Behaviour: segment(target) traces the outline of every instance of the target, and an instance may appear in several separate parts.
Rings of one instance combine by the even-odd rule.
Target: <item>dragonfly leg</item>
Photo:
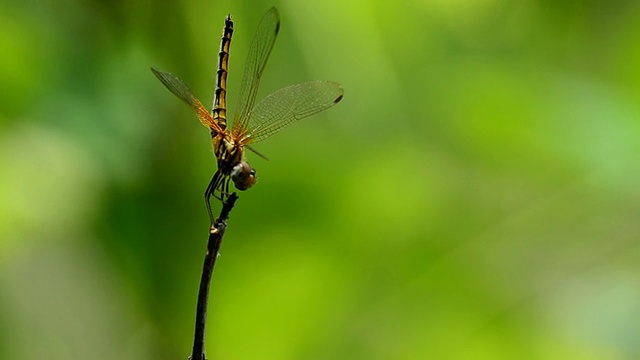
[[[227,177],[224,182],[224,190],[221,190],[221,194],[224,194],[221,196],[226,197],[224,196],[228,197],[230,193],[229,192],[229,185],[230,179]]]
[[[214,194],[216,189],[220,184],[221,179],[222,181],[222,174],[218,171],[216,171],[208,185],[204,193],[205,203],[208,213],[211,224],[215,223],[214,222],[213,214],[212,213],[210,200],[211,196],[218,197]]]

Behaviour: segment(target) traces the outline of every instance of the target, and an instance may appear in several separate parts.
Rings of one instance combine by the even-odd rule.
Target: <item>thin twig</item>
[[[226,200],[223,205],[220,215],[215,222],[211,225],[209,235],[202,273],[198,297],[194,339],[192,353],[190,359],[195,360],[206,360],[204,353],[204,342],[205,330],[210,284],[215,263],[227,225],[228,216],[238,198],[237,193],[232,193]]]

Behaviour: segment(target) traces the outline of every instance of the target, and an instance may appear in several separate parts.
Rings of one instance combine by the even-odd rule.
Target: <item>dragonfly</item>
[[[210,113],[183,81],[169,73],[152,68],[151,70],[164,86],[185,103],[194,109],[199,121],[210,130],[213,152],[217,161],[217,168],[204,193],[205,203],[211,223],[214,222],[211,207],[211,198],[214,197],[223,202],[229,195],[229,184],[231,180],[237,190],[243,191],[252,187],[257,181],[256,171],[249,165],[245,158],[245,148],[267,159],[250,146],[266,139],[288,126],[302,119],[334,106],[343,99],[343,90],[340,84],[330,81],[312,81],[284,87],[267,96],[255,105],[260,81],[280,28],[280,17],[277,8],[272,8],[262,17],[250,46],[240,87],[236,111],[230,128],[227,127],[226,92],[229,52],[233,31],[233,21],[230,14],[226,16],[217,61],[216,83],[212,108]]]

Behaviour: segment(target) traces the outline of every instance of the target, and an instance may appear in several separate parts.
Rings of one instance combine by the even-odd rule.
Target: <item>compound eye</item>
[[[240,162],[234,166],[231,172],[230,176],[234,184],[237,189],[243,191],[253,186],[257,180],[255,171],[248,163],[244,162]]]

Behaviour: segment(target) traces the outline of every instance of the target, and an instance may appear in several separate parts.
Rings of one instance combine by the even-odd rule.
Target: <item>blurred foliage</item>
[[[299,124],[256,146],[270,161],[248,155],[260,178],[258,185],[241,196],[231,218],[213,281],[207,333],[207,354],[210,359],[632,359],[640,358],[640,189],[640,3],[632,1],[519,0],[334,1],[175,1],[5,1],[0,4],[0,209],[0,359],[184,359],[190,354],[198,283],[208,229],[202,193],[215,167],[207,134],[190,110],[174,97],[149,72],[150,65],[180,76],[208,106],[213,92],[217,49],[225,14],[232,13],[236,24],[230,57],[229,100],[232,111],[248,46],[261,15],[273,4],[281,10],[282,29],[264,76],[260,96],[286,85],[318,78],[342,82],[346,98],[336,107]]]

